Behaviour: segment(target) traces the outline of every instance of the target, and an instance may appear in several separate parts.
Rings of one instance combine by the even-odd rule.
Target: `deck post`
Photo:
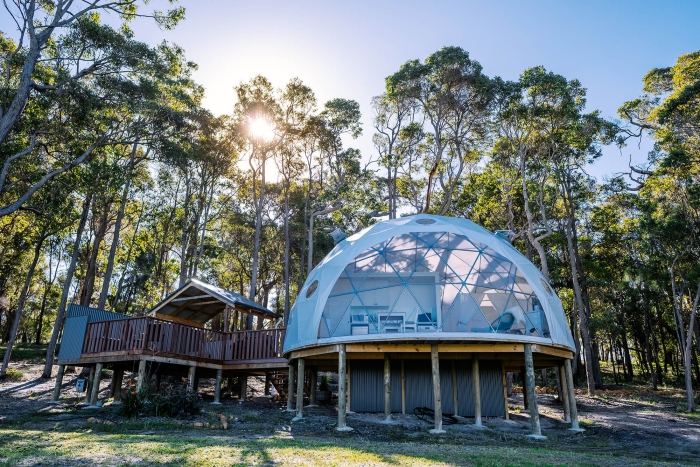
[[[240,392],[239,401],[245,401],[247,396],[247,390],[248,376],[246,375],[242,375],[239,377],[240,383]]]
[[[91,365],[86,389],[86,394],[84,402],[85,405],[89,405],[91,396],[91,391],[95,374],[95,367]]]
[[[391,365],[388,353],[384,353],[384,422],[391,422],[392,418],[391,417]]]
[[[566,375],[565,365],[559,363],[558,367],[560,386],[561,386],[560,393],[563,407],[564,417],[564,423],[571,423],[571,410],[570,406],[569,397],[568,387]]]
[[[146,361],[140,359],[139,364],[136,389],[137,393],[141,393],[142,390],[144,390],[144,384],[146,384],[145,377],[146,379]]]
[[[347,373],[346,348],[345,344],[339,344],[338,363],[338,425],[336,428],[337,431],[352,431],[351,427],[347,426],[346,422],[347,392]]]
[[[575,395],[575,390],[571,365],[571,359],[565,359],[566,384],[569,394],[569,401],[571,422],[571,426],[570,431],[581,432],[585,431],[584,429],[580,428],[579,423]]]
[[[214,401],[210,404],[217,405],[221,405],[220,400],[221,386],[223,373],[222,369],[217,369],[216,374],[214,398]]]
[[[316,396],[317,388],[317,384],[318,370],[316,366],[309,367],[310,375],[310,392],[309,396],[310,406],[316,406],[317,404]]]
[[[524,352],[526,369],[527,391],[530,408],[531,427],[532,433],[528,437],[536,439],[547,439],[541,433],[538,407],[535,389],[535,379],[533,358],[532,351],[532,345],[528,343],[524,344]]]
[[[190,366],[188,370],[188,388],[190,392],[194,392],[195,390],[195,379],[196,367],[194,366]]]
[[[474,425],[477,427],[483,427],[482,421],[481,406],[480,381],[479,362],[478,354],[474,353],[472,357],[472,380],[473,384],[474,404],[474,413],[475,421]]]
[[[431,434],[440,434],[445,432],[442,428],[442,416],[441,395],[440,380],[439,363],[438,344],[431,344],[431,362],[433,386],[434,398],[434,410],[435,428],[430,431]]]
[[[297,361],[298,368],[297,368],[296,403],[296,415],[292,421],[298,421],[303,419],[304,386],[305,364],[305,358],[298,358]]]
[[[265,374],[265,379],[264,394],[265,396],[269,396],[270,394],[270,375],[267,371]]]
[[[94,378],[90,398],[90,405],[95,406],[97,402],[99,391],[101,376],[103,365],[102,363],[96,363],[95,367]]]
[[[122,385],[124,370],[122,369],[115,369],[113,377],[114,387],[115,393],[114,391],[113,398],[114,402],[120,402],[122,395]]]
[[[288,375],[287,396],[288,398],[287,403],[287,407],[286,412],[294,412],[294,392],[295,384],[294,386],[295,373],[295,369],[294,365],[290,363],[288,367]]]
[[[521,371],[520,371],[522,382],[523,405],[524,410],[528,410],[529,408],[529,403],[527,387],[526,369],[525,367],[521,367]]]
[[[160,388],[161,382],[161,375],[160,373],[156,373],[155,376],[155,380],[154,384],[155,388],[155,393],[158,393]]]
[[[56,376],[56,381],[52,397],[52,402],[59,402],[60,392],[63,381],[65,369],[65,365],[58,365],[58,372]]]

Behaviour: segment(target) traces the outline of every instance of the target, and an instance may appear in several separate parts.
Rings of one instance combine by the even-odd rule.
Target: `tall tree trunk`
[[[285,199],[284,204],[285,208],[284,225],[284,239],[285,243],[284,262],[285,299],[284,304],[284,327],[287,328],[290,310],[290,246],[289,223],[289,181],[287,180],[285,188]]]
[[[588,330],[587,318],[584,311],[576,264],[576,259],[574,253],[572,238],[572,220],[569,216],[569,228],[566,229],[566,235],[568,247],[570,265],[572,273],[572,277],[575,296],[579,313],[579,324],[581,333],[586,372],[587,388],[590,395],[595,395],[595,382],[593,364],[593,355],[592,346]]]
[[[191,182],[189,174],[185,168],[185,184],[186,188],[183,207],[184,211],[182,228],[181,245],[180,272],[179,287],[185,283],[187,279],[187,256],[189,248],[188,244],[189,234],[189,200],[191,193]]]
[[[696,315],[698,306],[698,302],[700,299],[700,283],[698,287],[693,304],[693,307],[691,311],[687,335],[684,362],[684,371],[686,395],[686,411],[690,413],[694,412],[695,408],[691,368],[692,341]]]
[[[649,291],[645,289],[644,298],[644,306],[645,346],[648,363],[648,367],[651,379],[653,390],[658,390],[658,385],[656,373],[653,366],[654,356],[652,352],[651,340],[653,337],[650,318],[650,308]]]
[[[119,299],[122,293],[124,280],[126,276],[131,259],[132,254],[136,236],[137,236],[143,215],[143,209],[142,209],[137,220],[128,250],[126,258],[124,262],[123,270],[119,278],[117,288],[111,307],[112,310],[115,310]],[[123,311],[126,312],[126,309]]]
[[[97,259],[99,255],[100,247],[107,231],[109,214],[111,203],[107,202],[104,207],[104,210],[95,231],[95,236],[89,260],[83,285],[80,296],[80,305],[85,306],[90,306],[94,290],[97,273]]]
[[[11,353],[17,337],[18,330],[26,300],[34,273],[41,253],[41,248],[46,237],[43,233],[37,242],[34,251],[34,256],[31,264],[22,290],[20,296],[18,305],[12,325],[9,342],[7,344],[2,366],[0,369],[0,380],[4,379],[10,361]]]
[[[90,192],[84,201],[83,210],[76,234],[76,238],[70,263],[67,271],[60,302],[51,338],[48,345],[45,366],[42,376],[42,378],[50,378],[53,365],[53,361],[58,338],[62,330],[64,322],[66,310],[66,306],[75,270],[82,237],[92,200],[92,195]]]
[[[254,239],[253,260],[251,274],[251,281],[249,293],[249,298],[252,302],[256,300],[256,296],[258,269],[259,257],[260,238],[262,226],[262,212],[264,200],[265,180],[265,158],[263,158],[261,165],[261,177],[260,190],[257,202],[255,202],[256,216]],[[246,322],[246,329],[253,329],[253,315],[248,315]],[[255,183],[253,183],[253,195],[255,198]]]
[[[135,155],[138,147],[138,143],[134,143],[130,157],[129,166],[127,177],[123,191],[120,205],[115,224],[113,238],[108,259],[102,287],[97,308],[104,309],[106,304],[107,298],[109,291],[116,253],[118,247],[121,231],[121,225],[125,214],[125,210],[128,199],[134,165]]]

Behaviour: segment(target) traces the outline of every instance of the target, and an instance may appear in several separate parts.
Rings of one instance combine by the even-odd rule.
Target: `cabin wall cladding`
[[[88,323],[129,318],[128,315],[111,312],[100,309],[76,305],[74,304],[69,304],[58,354],[58,360],[72,359],[76,359],[80,358],[82,352],[85,334]]]
[[[350,366],[350,410],[357,412],[370,412],[379,413],[384,411],[383,380],[383,362],[362,361],[358,362],[353,361]],[[462,416],[474,416],[471,361],[459,360],[440,360],[440,374],[441,396],[443,413],[455,414],[452,381],[452,373],[454,369],[457,386],[458,414]],[[434,408],[431,365],[428,360],[404,360],[405,395],[406,413],[412,413],[416,407]],[[480,381],[483,416],[504,416],[504,406],[501,363],[481,360],[480,365]],[[391,360],[391,400],[392,412],[401,412],[401,360]]]

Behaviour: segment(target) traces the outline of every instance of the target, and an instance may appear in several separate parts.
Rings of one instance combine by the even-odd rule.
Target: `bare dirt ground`
[[[142,419],[136,423],[119,421],[108,407],[86,410],[81,407],[86,393],[77,393],[74,388],[78,373],[66,374],[61,397],[62,406],[49,404],[55,381],[39,379],[42,365],[20,363],[11,365],[23,373],[22,381],[0,383],[0,444],[3,426],[32,430],[69,430],[87,426],[90,416],[113,421],[118,425],[124,422],[127,429],[147,433],[151,430],[177,430],[187,437],[202,437],[219,430],[216,435],[256,438],[269,437],[303,439],[334,439],[337,416],[334,406],[305,407],[303,421],[291,422],[292,414],[284,412],[287,403],[275,402],[262,396],[263,379],[250,378],[248,400],[242,402],[225,394],[221,406],[211,405],[213,390],[209,381],[201,381],[200,388],[204,401],[204,412],[188,420]],[[606,395],[604,391],[595,397],[578,396],[579,416],[585,433],[571,433],[562,421],[562,408],[553,395],[538,394],[542,431],[549,439],[537,445],[543,448],[570,449],[584,456],[603,453],[625,459],[618,465],[628,465],[630,457],[639,461],[636,465],[646,465],[645,459],[683,465],[696,465],[700,456],[700,417],[686,415],[675,410],[683,397],[683,392],[671,391],[646,394]],[[486,429],[475,429],[472,419],[459,417],[459,424],[446,426],[445,442],[466,445],[503,447],[532,445],[533,441],[526,438],[530,428],[529,416],[522,408],[522,395],[515,394],[509,399],[510,421],[499,418],[485,418]],[[431,426],[413,415],[394,414],[392,423],[384,423],[380,414],[349,413],[348,424],[355,430],[346,436],[362,441],[401,443],[421,442],[430,443],[433,438],[427,433]],[[110,379],[104,377],[100,389],[100,399],[106,400]],[[218,416],[223,414],[229,425],[227,432],[221,429]]]

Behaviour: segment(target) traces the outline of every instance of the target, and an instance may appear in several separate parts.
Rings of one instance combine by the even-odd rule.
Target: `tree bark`
[[[106,304],[107,298],[109,291],[114,264],[116,252],[119,242],[121,230],[121,226],[124,216],[132,179],[132,174],[134,166],[134,161],[138,143],[134,143],[130,158],[128,172],[117,217],[115,222],[113,238],[108,259],[102,287],[97,308],[104,309]]]
[[[18,305],[12,325],[9,341],[7,345],[2,365],[0,369],[0,381],[6,376],[7,367],[8,368],[13,347],[16,341],[17,334],[22,314],[24,308],[31,283],[41,252],[41,248],[46,237],[45,235],[42,235],[35,246],[33,259],[31,264],[22,290],[20,296]]]
[[[64,322],[68,297],[75,270],[82,237],[92,200],[92,195],[90,192],[84,202],[82,215],[76,233],[76,237],[70,264],[67,271],[60,302],[51,339],[48,344],[45,367],[41,378],[50,378],[53,365],[53,361],[58,338],[61,332]]]

